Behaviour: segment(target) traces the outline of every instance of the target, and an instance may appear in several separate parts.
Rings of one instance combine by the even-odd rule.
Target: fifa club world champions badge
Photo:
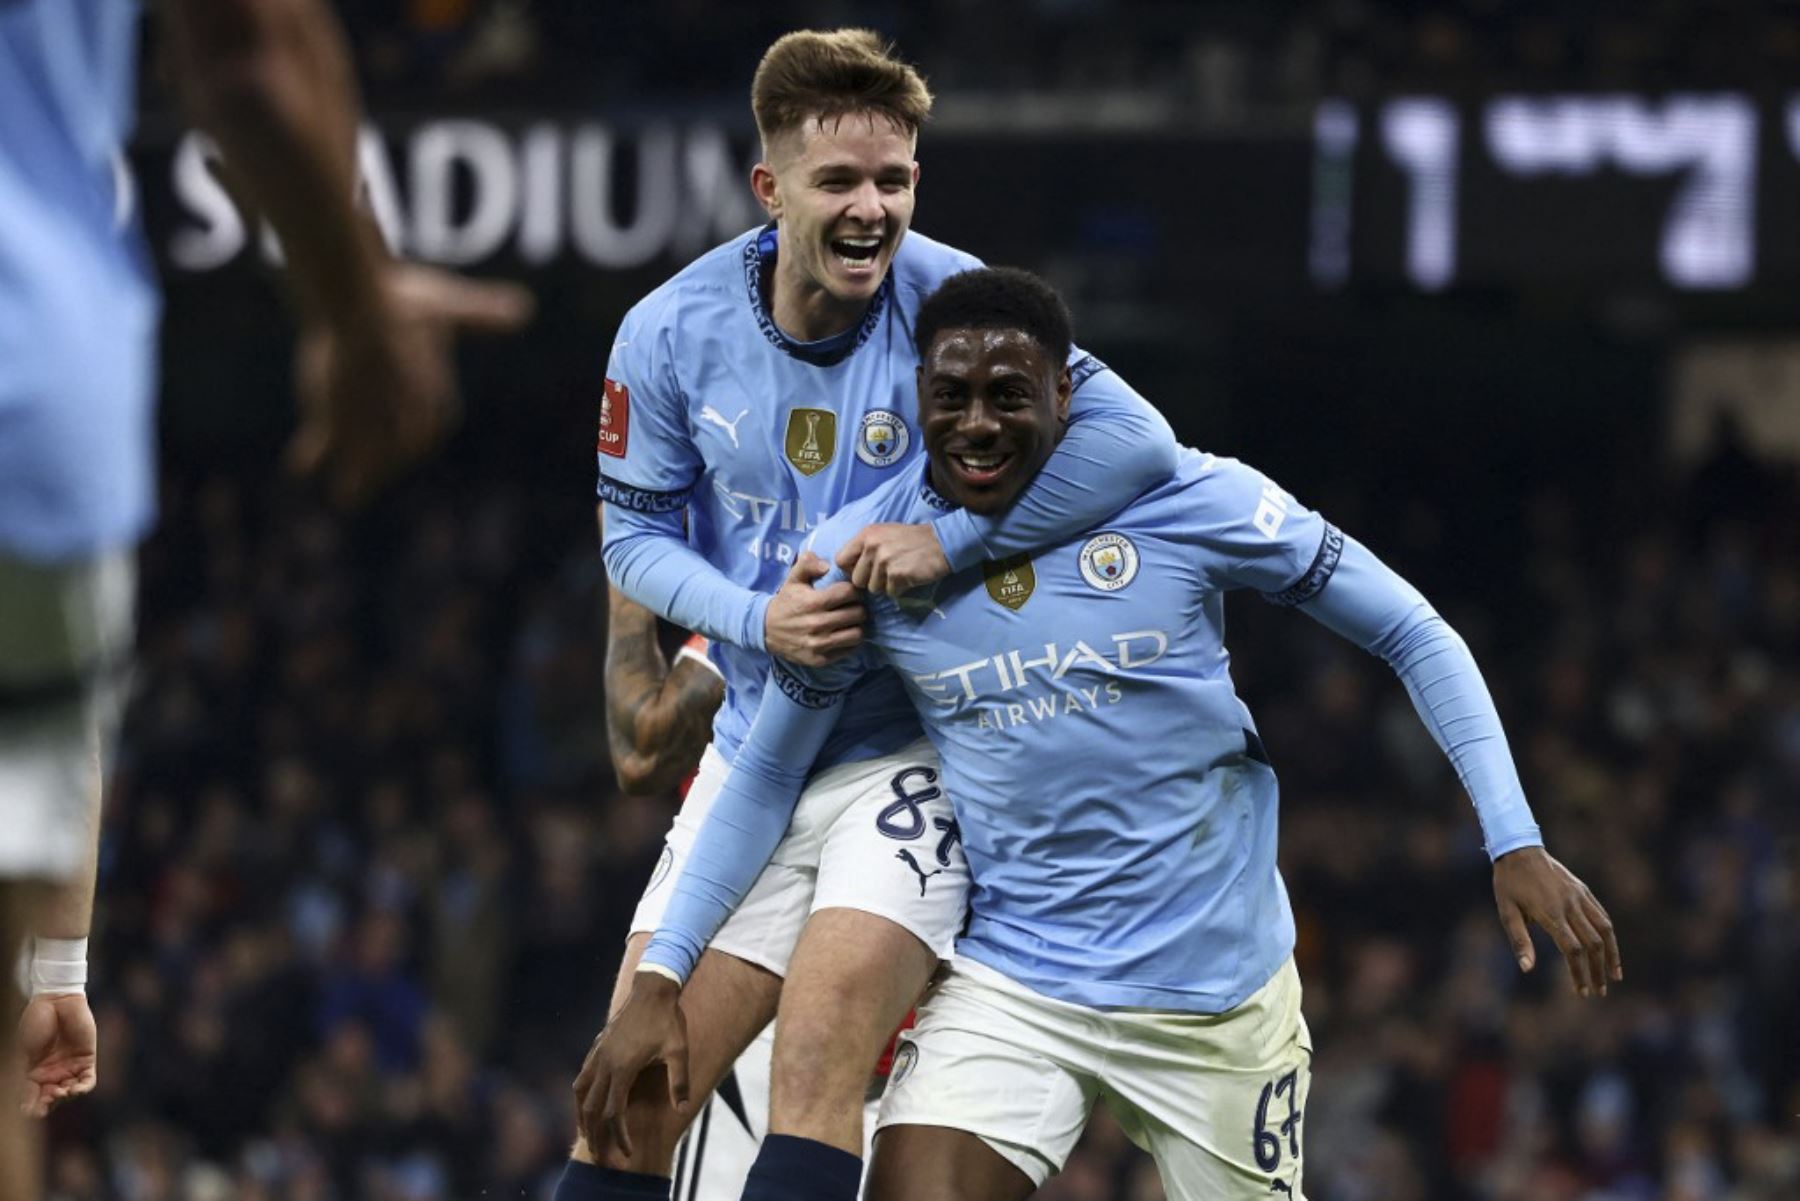
[[[785,438],[785,453],[791,464],[804,475],[811,476],[825,469],[834,457],[837,432],[837,415],[830,410],[814,408],[794,408],[790,412]]]
[[[985,563],[983,569],[986,590],[994,601],[1008,609],[1017,612],[1027,602],[1035,589],[1035,570],[1028,556],[1023,554]]]

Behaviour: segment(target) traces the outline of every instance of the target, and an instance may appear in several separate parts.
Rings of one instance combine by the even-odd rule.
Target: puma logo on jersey
[[[919,877],[921,898],[925,896],[927,883],[930,877],[941,874],[943,869],[936,869],[930,872],[924,871],[916,859],[908,849],[902,849],[896,852],[896,858],[907,864]]]
[[[1271,1192],[1280,1192],[1292,1196],[1293,1192],[1292,1187],[1288,1184],[1279,1180],[1271,1180]]]
[[[735,419],[727,421],[718,410],[709,405],[703,405],[700,419],[718,426],[726,431],[730,438],[734,449],[740,449],[737,427],[749,410],[747,407],[740,412]]]
[[[934,598],[931,594],[921,595],[916,592],[904,594],[895,598],[896,607],[909,616],[921,619],[927,615],[935,616],[941,620],[948,620],[947,616],[935,602]]]

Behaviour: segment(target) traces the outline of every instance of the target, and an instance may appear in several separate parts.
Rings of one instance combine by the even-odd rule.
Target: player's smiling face
[[[1022,329],[953,329],[942,330],[934,339],[918,372],[919,414],[934,488],[946,499],[977,513],[994,513],[1007,507],[1047,460],[1061,436],[1068,412],[1072,382],[1065,363]]]
[[[885,117],[854,112],[841,118],[809,121],[802,129],[779,135],[753,173],[752,184],[760,200],[777,221],[781,243],[775,274],[773,316],[787,332],[806,341],[832,335],[857,322],[884,279],[912,217],[918,172],[912,135]]]

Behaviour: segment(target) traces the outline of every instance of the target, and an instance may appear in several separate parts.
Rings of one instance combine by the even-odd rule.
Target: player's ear
[[[775,173],[766,158],[753,166],[750,180],[753,193],[758,201],[772,219],[778,219],[780,215],[779,187]]]
[[[1056,387],[1056,396],[1055,405],[1057,418],[1065,423],[1068,418],[1073,388],[1072,375],[1066,363],[1059,369]]]

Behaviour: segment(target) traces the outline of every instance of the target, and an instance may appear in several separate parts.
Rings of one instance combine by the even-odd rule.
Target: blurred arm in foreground
[[[162,8],[174,81],[188,114],[220,144],[234,190],[268,218],[282,241],[301,332],[297,377],[302,423],[289,452],[290,465],[305,472],[328,467],[332,492],[342,502],[355,502],[438,444],[458,413],[451,340],[459,327],[498,331],[516,328],[531,315],[531,296],[516,285],[475,282],[391,258],[370,221],[357,208],[356,142],[360,105],[342,32],[322,0],[169,0]],[[91,1091],[97,1079],[95,1027],[85,997],[87,942],[95,895],[93,837],[82,868],[52,883],[20,932],[32,938],[24,967],[27,1001],[18,1030],[27,1072],[22,1108],[41,1117],[58,1100]],[[96,837],[101,789],[97,771],[86,795],[85,820]]]
[[[281,241],[300,329],[296,372],[302,423],[287,453],[291,468],[308,473],[327,467],[333,496],[343,504],[361,501],[391,476],[435,447],[454,426],[459,411],[451,343],[459,329],[499,332],[519,327],[531,314],[531,297],[518,285],[475,281],[391,258],[372,223],[357,207],[356,141],[361,109],[344,33],[322,0],[170,0],[163,8],[172,76],[187,113],[219,144],[232,190],[270,221]]]

